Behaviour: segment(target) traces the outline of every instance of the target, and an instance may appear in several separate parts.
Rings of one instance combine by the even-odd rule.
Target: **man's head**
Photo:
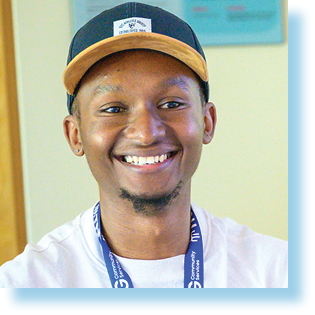
[[[99,58],[85,72],[78,69],[84,74],[70,73],[76,70],[81,58],[85,59],[85,52],[71,61],[65,73],[65,81],[69,91],[70,82],[69,74],[76,80],[72,85],[75,92],[75,106],[81,115],[69,115],[64,122],[66,136],[73,151],[77,155],[85,154],[91,170],[100,187],[100,191],[109,198],[120,198],[133,203],[134,207],[139,209],[151,207],[162,208],[183,192],[189,194],[190,180],[197,167],[200,158],[202,145],[210,142],[213,136],[216,119],[215,106],[207,101],[207,84],[200,76],[206,77],[205,67],[198,68],[199,75],[192,67],[193,61],[184,62],[179,58],[151,47],[154,39],[170,44],[168,38],[153,35],[149,42],[151,46],[147,48],[124,49]],[[145,37],[141,35],[132,35],[133,41],[142,41]],[[203,58],[196,50],[193,57],[205,63]],[[176,52],[172,46],[172,53]]]

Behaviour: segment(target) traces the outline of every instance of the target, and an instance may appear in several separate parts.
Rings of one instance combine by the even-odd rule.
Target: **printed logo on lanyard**
[[[187,253],[185,254],[184,269],[184,288],[203,288],[204,284],[203,257],[203,245],[201,232],[198,221],[192,209],[191,212],[191,235],[190,244]],[[100,202],[95,207],[93,213],[93,220],[96,231],[102,250],[106,267],[110,278],[111,283],[113,288],[133,288],[133,284],[130,277],[113,254],[108,246],[108,245],[101,232],[101,222],[100,213],[101,215]]]
[[[203,277],[204,279],[203,270],[203,253],[202,240],[200,228],[196,217],[192,210],[191,227],[191,236],[190,245],[188,251],[185,256],[185,267],[184,288],[203,288]],[[186,276],[186,269],[190,268],[190,280]],[[190,253],[190,255],[187,254]]]

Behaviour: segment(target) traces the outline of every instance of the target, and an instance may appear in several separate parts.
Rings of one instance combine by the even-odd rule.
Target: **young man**
[[[78,156],[85,155],[99,187],[100,201],[73,221],[48,234],[35,246],[28,245],[23,253],[14,260],[3,265],[0,270],[0,285],[4,287],[109,287],[120,288],[143,287],[197,288],[256,287],[287,287],[287,242],[255,233],[229,219],[218,219],[190,202],[191,179],[199,163],[202,145],[210,143],[213,137],[216,123],[216,111],[214,105],[208,101],[208,79],[206,61],[201,47],[194,33],[188,25],[173,15],[158,8],[137,3],[127,3],[104,12],[86,24],[75,36],[71,44],[67,67],[64,74],[64,83],[67,90],[69,115],[64,119],[64,130],[71,149]]]

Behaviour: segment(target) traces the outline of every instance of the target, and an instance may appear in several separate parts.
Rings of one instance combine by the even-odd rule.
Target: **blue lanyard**
[[[204,284],[203,251],[202,236],[198,221],[192,209],[191,212],[191,238],[189,247],[187,253],[185,254],[184,269],[184,288],[203,288]],[[110,279],[113,288],[133,288],[133,284],[130,277],[113,254],[108,245],[101,232],[100,217],[101,212],[100,203],[97,203],[93,212],[93,220],[96,231],[102,250],[105,262]]]

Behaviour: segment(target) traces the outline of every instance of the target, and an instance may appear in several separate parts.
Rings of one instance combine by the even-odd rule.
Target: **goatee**
[[[132,202],[134,209],[136,213],[140,213],[147,216],[154,216],[159,214],[165,210],[167,206],[171,204],[172,201],[178,197],[182,184],[182,182],[179,182],[175,189],[171,193],[160,195],[153,195],[149,196],[145,195],[135,195],[123,188],[120,189],[120,193],[119,197],[126,200]]]

